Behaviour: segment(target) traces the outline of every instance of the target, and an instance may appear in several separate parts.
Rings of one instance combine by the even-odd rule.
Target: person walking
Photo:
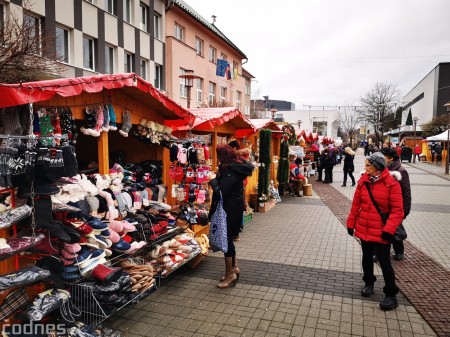
[[[436,158],[436,164],[442,164],[442,147],[441,143],[438,143],[435,148]]]
[[[331,145],[327,148],[329,148],[328,154],[325,163],[325,178],[322,183],[332,183],[333,181],[333,169],[336,164],[336,149]]]
[[[347,230],[349,235],[358,237],[361,241],[362,255],[363,280],[365,284],[361,292],[362,297],[368,297],[373,294],[375,281],[373,255],[376,254],[379,260],[385,284],[383,291],[386,297],[378,304],[382,310],[391,310],[397,307],[398,303],[396,295],[399,291],[395,281],[395,273],[390,261],[390,247],[396,230],[404,217],[403,208],[402,192],[399,182],[390,175],[384,155],[379,151],[365,158],[365,170],[358,181],[347,222]]]
[[[243,196],[244,188],[244,180],[249,176],[251,176],[254,168],[253,165],[239,158],[236,152],[228,144],[223,145],[218,145],[216,150],[219,166],[216,178],[211,180],[210,184],[213,189],[213,195],[211,208],[209,216],[211,218],[215,211],[220,200],[220,194],[222,195],[223,207],[226,214],[227,228],[227,237],[228,251],[224,253],[225,259],[225,275],[216,286],[223,289],[235,284],[239,277],[240,271],[237,265],[236,250],[233,238],[239,235],[240,228],[242,221],[242,215],[245,208]]]
[[[345,153],[344,160],[344,165],[343,167],[344,175],[342,188],[346,186],[347,179],[347,175],[349,175],[352,181],[352,186],[355,186],[355,179],[353,175],[354,169],[354,162],[355,152],[349,147],[345,147],[344,152]]]
[[[411,208],[411,188],[410,184],[409,175],[405,168],[401,164],[401,162],[395,150],[390,148],[380,150],[385,157],[389,171],[394,172],[400,173],[393,176],[399,181],[402,190],[403,208],[404,216],[403,221],[409,215]],[[394,258],[399,261],[404,258],[404,247],[403,240],[398,240],[394,238],[393,244],[394,254]],[[404,226],[401,222],[399,226]]]
[[[414,149],[414,153],[416,157],[418,160],[419,161],[420,161],[420,157],[421,153],[422,153],[421,148],[419,144],[416,144]]]
[[[326,166],[327,159],[329,152],[328,147],[325,147],[322,151],[319,157],[318,173],[318,177],[317,181],[322,181],[322,173]]]

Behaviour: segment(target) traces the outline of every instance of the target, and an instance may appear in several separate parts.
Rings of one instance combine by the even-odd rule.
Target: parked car
[[[411,149],[413,148],[408,147],[404,146],[406,147],[402,147],[401,157],[400,159],[401,161],[406,160],[410,163],[411,163],[413,150]]]

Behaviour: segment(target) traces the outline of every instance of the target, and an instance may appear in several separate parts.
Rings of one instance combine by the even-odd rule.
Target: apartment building
[[[64,65],[64,72],[58,75],[65,77],[87,76],[99,73],[121,73],[134,72],[160,89],[164,89],[165,19],[166,2],[161,0],[36,0],[29,1],[23,0],[0,0],[0,25],[5,23],[12,14],[23,20],[25,24],[30,25],[37,35],[42,36],[46,34],[55,38],[55,43],[50,46],[42,45],[42,56],[55,55]],[[28,3],[26,14],[21,9]]]
[[[166,51],[165,55],[166,75],[166,94],[175,101],[184,107],[188,107],[188,101],[191,108],[200,107],[227,106],[234,106],[244,111],[244,104],[246,95],[250,96],[251,88],[246,89],[246,80],[243,76],[242,64],[248,61],[246,55],[221,32],[214,23],[210,23],[185,2],[181,0],[174,0],[171,7],[166,13]],[[185,79],[178,76],[187,74],[193,79],[192,83],[186,83]],[[225,76],[216,75],[218,70],[221,72],[225,70]],[[217,69],[224,65],[225,69]]]

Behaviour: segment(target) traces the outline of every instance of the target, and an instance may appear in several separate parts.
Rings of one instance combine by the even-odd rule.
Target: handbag
[[[381,218],[383,225],[385,225],[389,217],[389,213],[385,213],[381,212],[381,210],[373,197],[371,190],[371,189],[368,182],[365,182],[366,187],[368,191],[369,195],[370,198]]]
[[[407,238],[407,234],[404,226],[402,225],[404,224],[400,224],[397,228],[395,233],[394,236],[394,240],[398,241],[402,241],[406,239]]]
[[[223,207],[222,193],[220,191],[220,199],[218,203],[215,211],[211,217],[210,224],[210,230],[209,237],[210,245],[213,251],[214,252],[221,251],[227,253],[228,249],[227,228],[227,215]]]

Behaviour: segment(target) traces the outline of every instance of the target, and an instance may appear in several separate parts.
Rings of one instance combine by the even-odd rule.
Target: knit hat
[[[383,147],[380,151],[383,155],[389,157],[389,158],[393,158],[394,160],[398,160],[399,158],[399,157],[395,149],[388,147],[384,148]]]
[[[387,165],[384,155],[380,152],[376,152],[371,155],[366,157],[367,160],[372,163],[372,164],[377,170],[381,171],[385,169]]]

